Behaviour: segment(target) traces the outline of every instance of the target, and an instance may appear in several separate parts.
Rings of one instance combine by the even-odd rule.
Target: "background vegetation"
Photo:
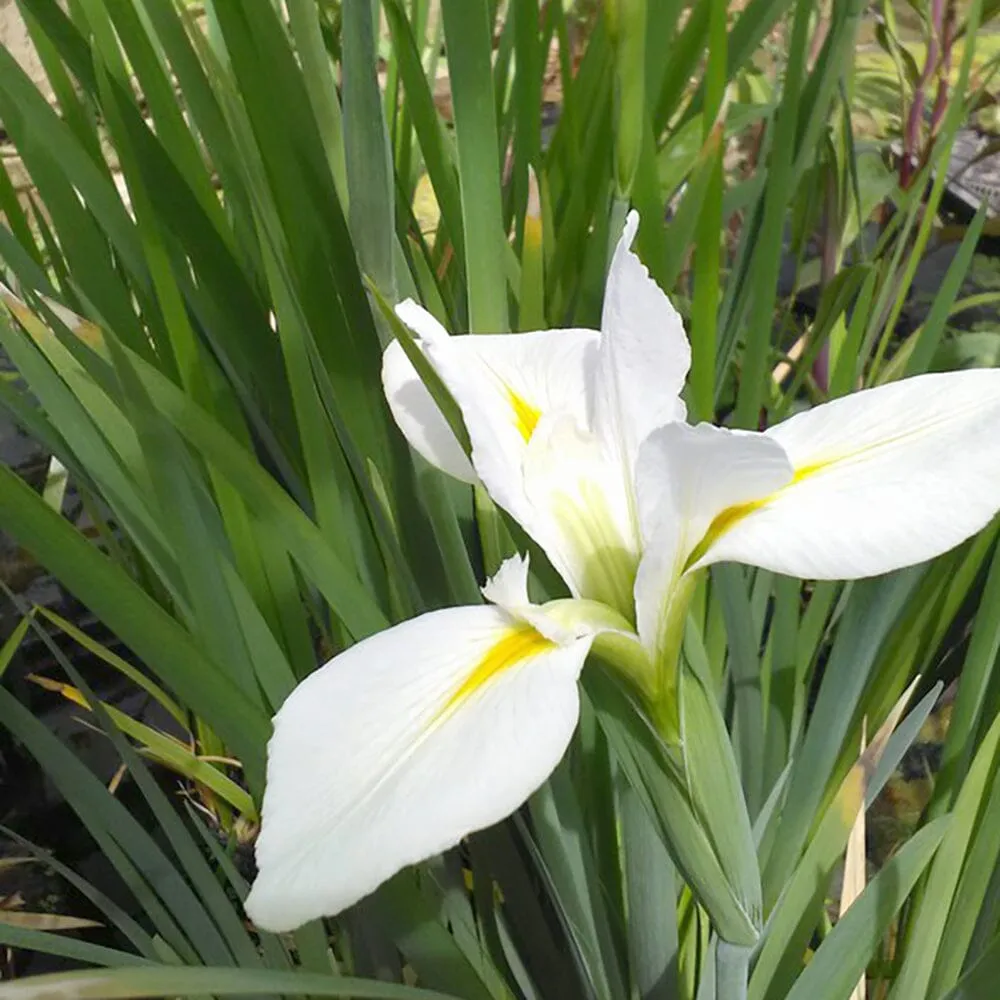
[[[129,647],[127,661],[72,624],[6,590],[23,617],[0,654],[3,669],[35,629],[57,665],[42,681],[89,710],[121,758],[129,799],[116,795],[6,689],[0,689],[0,723],[35,756],[118,875],[112,892],[83,879],[40,844],[17,843],[75,887],[102,927],[70,933],[0,916],[0,942],[98,968],[0,986],[0,998],[54,991],[85,997],[248,994],[370,997],[849,998],[859,989],[896,999],[992,997],[1000,962],[1000,722],[1000,575],[996,526],[933,563],[858,584],[809,584],[742,567],[717,566],[693,605],[684,658],[727,723],[668,760],[628,700],[600,669],[587,668],[583,722],[566,761],[521,813],[444,858],[399,875],[347,916],[279,938],[255,932],[241,914],[271,714],[300,678],[345,645],[428,608],[478,600],[478,583],[524,540],[481,494],[446,480],[409,452],[388,415],[378,377],[389,303],[414,295],[454,331],[496,332],[599,323],[604,270],[630,204],[642,212],[637,252],[685,314],[694,353],[688,403],[692,417],[756,428],[811,403],[928,369],[991,361],[988,347],[951,327],[987,215],[941,225],[951,145],[971,114],[989,108],[995,58],[979,44],[996,4],[814,2],[807,0],[607,0],[603,5],[519,0],[389,0],[208,1],[202,11],[160,0],[18,0],[55,97],[52,104],[0,49],[0,119],[32,182],[25,195],[0,171],[0,254],[6,282],[0,342],[17,375],[0,380],[0,403],[54,459],[43,492],[0,467],[0,524]],[[961,671],[939,768],[906,838],[866,865],[864,818],[949,683]],[[100,699],[51,635],[55,625],[159,702],[171,731],[159,731]],[[957,249],[919,322],[900,323],[924,251],[950,239]],[[735,755],[755,841],[740,845],[715,795],[722,756]],[[81,518],[64,517],[62,469],[83,506]],[[533,553],[539,593],[558,593],[540,553]]]

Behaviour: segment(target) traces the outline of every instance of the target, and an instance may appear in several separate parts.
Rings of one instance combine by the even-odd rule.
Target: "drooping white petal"
[[[583,429],[570,415],[543,417],[528,448],[524,464],[524,486],[527,503],[523,525],[541,545],[575,597],[583,597],[604,603],[632,619],[632,587],[639,555],[640,543],[627,481],[621,468],[596,437]]]
[[[643,555],[636,578],[635,595],[638,632],[646,644],[654,648],[661,639],[661,630],[671,624],[669,606],[676,588],[687,568],[699,559],[699,549],[711,526],[727,511],[779,489],[792,478],[792,468],[781,446],[766,435],[724,429],[705,424],[693,426],[675,422],[653,432],[641,447],[637,470],[637,500],[643,539]]]
[[[387,401],[394,419],[413,449],[439,469],[464,482],[475,483],[478,479],[468,457],[399,343],[394,341],[384,350],[382,366],[382,382]]]
[[[472,464],[493,499],[524,525],[522,468],[527,448],[544,414],[557,413],[584,414],[587,371],[593,366],[598,333],[580,330],[555,330],[504,335],[477,335],[453,338],[446,344],[434,344],[427,349],[433,364],[461,408],[472,445]]]
[[[455,845],[463,836],[507,817],[547,778],[564,753],[578,718],[579,704],[576,681],[590,645],[590,635],[559,645],[497,608],[482,606],[435,611],[373,636],[335,658],[304,681],[279,710],[269,748],[262,828],[256,848],[259,873],[246,904],[248,914],[262,928],[283,932],[317,916],[337,913],[365,896],[400,869]]]
[[[602,340],[594,387],[594,428],[616,450],[628,474],[634,469],[639,446],[652,430],[667,423],[685,418],[685,408],[680,396],[691,361],[691,351],[680,316],[631,248],[638,228],[638,215],[634,210],[628,214],[622,237],[613,256],[606,285],[602,321]]]
[[[786,451],[796,473],[791,484],[745,508],[728,513],[701,562],[735,560],[806,578],[848,579],[880,574],[926,560],[951,548],[985,526],[1000,507],[1000,370],[972,370],[955,373],[923,375],[847,396],[794,416],[765,433]]]

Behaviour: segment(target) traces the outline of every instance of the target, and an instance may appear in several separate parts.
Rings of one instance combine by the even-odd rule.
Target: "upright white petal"
[[[653,432],[640,449],[637,476],[638,507],[644,546],[635,587],[638,632],[648,647],[655,647],[662,640],[661,630],[670,623],[670,604],[679,581],[690,565],[699,559],[699,550],[711,528],[725,512],[780,488],[790,480],[793,470],[781,446],[765,435],[724,429],[705,424],[692,426],[676,422]]]
[[[320,915],[335,914],[359,900],[400,869],[455,845],[463,836],[507,817],[545,780],[562,757],[578,719],[579,703],[576,681],[591,643],[590,635],[560,645],[496,608],[481,606],[435,611],[373,636],[335,658],[303,682],[279,710],[269,748],[262,826],[256,849],[259,873],[246,904],[248,914],[262,928],[282,932]]]
[[[472,442],[472,466],[491,495],[545,551],[575,596],[604,601],[631,617],[631,593],[639,547],[628,474],[615,455],[588,429],[588,393],[592,391],[600,333],[583,330],[554,330],[521,334],[448,337],[436,322],[411,303],[399,313],[420,334],[426,333],[425,352],[460,407]],[[458,464],[439,443],[429,447],[428,418],[415,427],[418,407],[411,403],[403,416],[398,395],[392,409],[412,444],[442,468],[456,473]],[[406,388],[423,393],[425,409],[435,406],[414,373]],[[444,420],[438,420],[435,442],[440,440]]]
[[[739,561],[804,578],[848,579],[880,574],[926,560],[951,548],[985,526],[1000,507],[1000,370],[972,370],[955,373],[923,375],[847,396],[794,416],[765,434],[785,450],[796,472],[792,484],[745,507],[727,512],[701,562]]]
[[[680,396],[691,361],[691,350],[679,315],[631,248],[638,228],[638,213],[630,212],[610,266],[605,293],[600,354],[595,381],[594,426],[599,435],[616,449],[623,466],[631,475],[640,445],[652,430],[669,422],[685,419],[685,408]]]

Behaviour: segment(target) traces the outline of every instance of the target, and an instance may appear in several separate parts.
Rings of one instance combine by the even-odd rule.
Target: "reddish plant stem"
[[[931,9],[931,27],[925,63],[915,90],[904,130],[903,143],[903,154],[900,172],[900,184],[905,188],[909,187],[914,174],[914,165],[918,158],[917,154],[920,142],[921,126],[926,98],[927,88],[940,59],[942,32],[946,0],[932,0]]]

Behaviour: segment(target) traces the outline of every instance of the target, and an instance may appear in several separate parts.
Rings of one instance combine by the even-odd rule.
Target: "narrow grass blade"
[[[833,931],[824,941],[805,970],[797,979],[786,1000],[806,1000],[817,996],[846,997],[865,972],[866,967],[880,940],[888,930],[891,922],[938,849],[949,827],[950,818],[942,817],[918,831],[873,879],[861,895],[840,919]]]
[[[501,189],[493,83],[491,71],[491,25],[488,0],[443,0],[441,4],[454,108],[465,244],[465,267],[468,292],[468,331],[473,332],[505,332],[508,328],[505,250],[500,193]]]

